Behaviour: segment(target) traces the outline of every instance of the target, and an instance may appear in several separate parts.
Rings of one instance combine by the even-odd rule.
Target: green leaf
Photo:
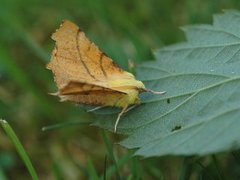
[[[186,34],[187,42],[177,44],[158,50],[155,54],[157,61],[144,64],[137,69],[137,78],[143,81],[146,86],[151,89],[161,91],[168,91],[162,96],[143,93],[141,97],[143,103],[135,109],[130,111],[123,116],[118,127],[118,132],[128,134],[128,138],[121,142],[120,144],[128,148],[138,148],[135,154],[147,157],[153,156],[172,155],[192,155],[194,154],[203,155],[237,149],[240,147],[240,84],[240,11],[225,11],[224,14],[215,15],[213,25],[197,25],[184,27],[182,28]],[[112,129],[116,116],[110,115],[97,115],[102,117],[94,123],[102,128]]]

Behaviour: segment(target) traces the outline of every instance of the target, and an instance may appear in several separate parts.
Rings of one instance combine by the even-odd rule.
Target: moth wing
[[[106,106],[112,106],[117,103],[119,99],[120,99],[127,94],[126,93],[116,90],[114,90],[110,88],[104,87],[94,84],[83,82],[70,81],[66,86],[59,90],[58,94],[60,97],[62,102],[63,101],[72,101],[78,103],[86,104],[90,104]]]
[[[133,75],[124,71],[115,64],[112,59],[105,54],[93,43],[85,36],[84,32],[81,31],[78,26],[71,22],[66,20],[63,23],[57,31],[52,35],[52,39],[56,41],[56,45],[52,53],[52,57],[50,62],[47,67],[53,71],[58,88],[60,88],[71,80],[75,81],[82,80],[89,82],[95,82],[99,81],[104,82],[108,81],[112,79],[134,79]]]
[[[85,95],[96,94],[105,93],[106,96],[108,94],[106,93],[117,94],[126,94],[126,93],[119,90],[116,90],[106,87],[95,84],[93,84],[86,82],[75,81],[71,81],[67,83],[63,88],[59,89],[59,95]]]

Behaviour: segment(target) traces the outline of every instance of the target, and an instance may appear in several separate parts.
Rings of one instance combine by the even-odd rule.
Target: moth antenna
[[[114,125],[114,132],[115,134],[117,130],[117,126],[119,122],[121,116],[125,113],[128,106],[125,106],[122,110],[118,115],[117,119]]]
[[[156,94],[161,95],[166,93],[166,91],[154,91],[150,89],[143,89],[144,92],[149,92],[153,94]]]
[[[95,111],[104,107],[105,106],[99,106],[92,109],[86,111],[88,112],[92,112]]]

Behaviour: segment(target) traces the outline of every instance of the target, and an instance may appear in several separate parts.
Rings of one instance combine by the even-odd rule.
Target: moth
[[[54,73],[54,79],[58,88],[58,91],[52,95],[59,96],[61,101],[71,101],[76,103],[94,105],[99,107],[112,106],[122,108],[121,112],[119,113],[114,126],[114,132],[116,132],[118,123],[122,114],[128,111],[128,106],[139,104],[140,102],[139,94],[143,92],[150,92],[156,94],[163,94],[166,92],[156,92],[146,88],[142,82],[135,79],[134,75],[122,69],[109,57],[85,36],[84,32],[81,31],[77,25],[67,20],[65,20],[60,27],[52,36],[52,38],[56,43],[54,50],[53,49],[51,59],[47,67]]]

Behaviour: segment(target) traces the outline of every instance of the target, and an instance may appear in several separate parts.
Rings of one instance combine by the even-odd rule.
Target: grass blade
[[[115,166],[116,170],[116,179],[120,180],[121,179],[118,165],[117,161],[114,155],[112,146],[109,140],[109,138],[105,132],[106,131],[102,130],[101,133],[105,144],[108,152],[109,154],[110,159],[112,160]]]
[[[76,120],[74,121],[70,121],[62,123],[60,123],[52,125],[46,126],[42,128],[42,131],[54,130],[55,129],[63,128],[67,126],[78,125],[86,125],[90,123],[89,121],[82,121]]]
[[[223,172],[215,155],[212,155],[211,157],[216,170],[217,176],[219,180],[224,180],[225,179],[223,173],[221,172]]]
[[[183,159],[180,175],[179,180],[182,180],[189,179],[192,171],[192,164],[191,160],[192,162],[192,157],[186,157]]]
[[[104,178],[105,175],[106,179],[109,179],[110,175],[111,176],[118,171],[119,167],[120,168],[132,159],[132,153],[131,153],[129,154],[128,154],[122,157],[122,158],[118,160],[117,165],[118,169],[117,169],[115,164],[111,166],[106,169],[106,172],[103,173],[106,173],[102,175],[101,178],[101,179],[105,179]]]
[[[20,142],[17,136],[11,127],[7,122],[8,121],[2,120],[0,118],[0,123],[2,127],[8,136],[11,140],[20,156],[33,180],[37,180],[39,179],[34,168],[33,167],[31,162],[24,148]]]
[[[89,179],[92,180],[99,180],[97,172],[91,159],[89,157],[87,164],[87,168],[89,176],[90,174]]]
[[[103,178],[101,179],[106,180],[107,175],[106,177],[107,169],[107,155],[105,155],[104,164],[104,171]]]
[[[138,165],[139,167],[139,163],[137,158],[139,157],[132,157],[131,160],[131,162],[130,166],[133,178],[134,179],[138,179],[136,180],[140,179],[140,174],[138,173],[140,173],[139,169]]]

